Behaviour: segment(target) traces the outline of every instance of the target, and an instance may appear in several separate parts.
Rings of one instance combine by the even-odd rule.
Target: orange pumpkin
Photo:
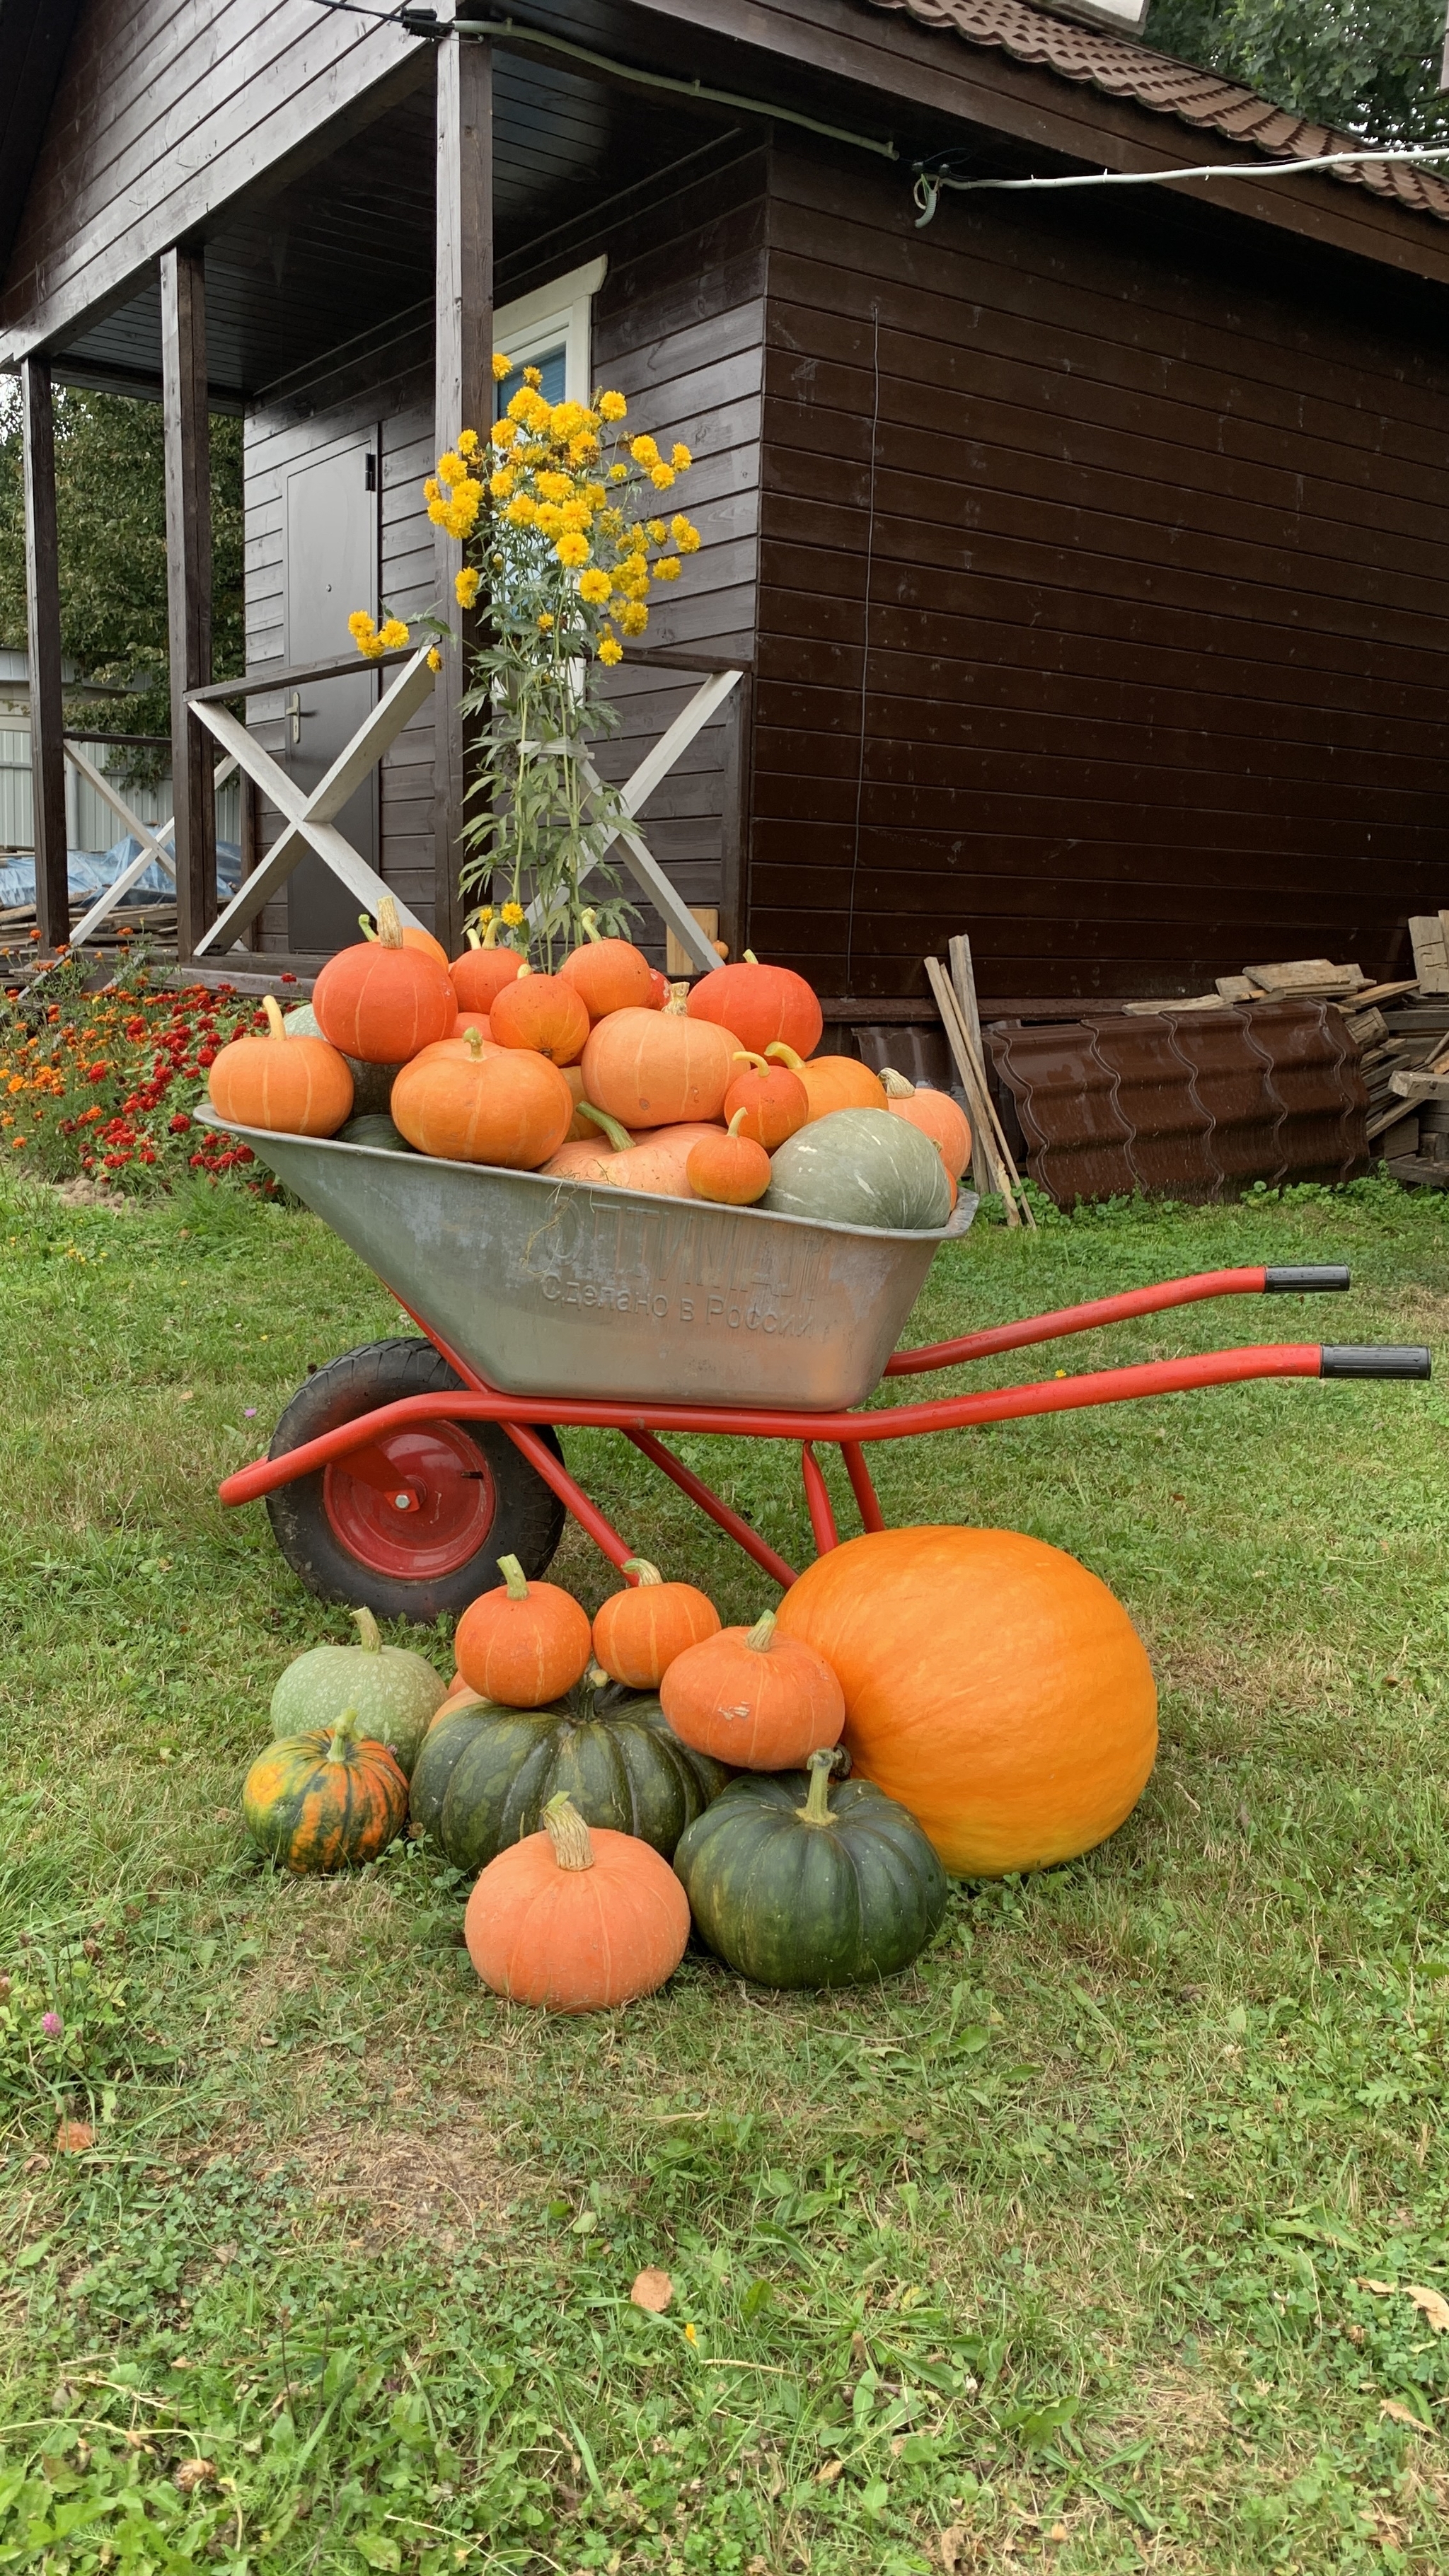
[[[705,974],[691,988],[688,1004],[690,1015],[725,1027],[734,1033],[743,1047],[763,1055],[774,1041],[783,1041],[802,1056],[808,1056],[820,1039],[824,1020],[817,998],[804,978],[791,970],[762,964],[746,949],[743,961]]]
[[[565,2013],[614,2007],[653,1992],[675,1971],[691,1930],[689,1902],[671,1866],[647,1842],[607,1828],[589,1828],[564,1794],[547,1801],[543,1829],[499,1853],[480,1874],[465,1910],[464,1929],[469,1956],[483,1983],[515,2001]]]
[[[496,1048],[471,1031],[463,1041],[439,1043],[403,1067],[395,1079],[389,1107],[395,1126],[418,1151],[438,1158],[529,1170],[544,1164],[560,1145],[572,1115],[572,1099],[561,1072],[541,1056]]]
[[[685,1650],[720,1632],[719,1612],[704,1593],[686,1582],[667,1582],[649,1560],[629,1559],[622,1571],[638,1575],[637,1586],[612,1595],[602,1604],[593,1622],[593,1650],[597,1661],[613,1680],[639,1690],[656,1690],[670,1666]]]
[[[627,940],[600,937],[591,926],[592,916],[585,915],[588,941],[565,957],[559,973],[580,994],[592,1023],[623,1008],[652,1006],[652,969],[640,950]]]
[[[767,1610],[752,1628],[730,1627],[686,1650],[669,1665],[659,1693],[666,1718],[682,1741],[738,1768],[772,1771],[802,1767],[810,1753],[835,1745],[845,1723],[845,1702],[839,1682],[826,1659],[812,1647],[777,1632],[777,1614]]]
[[[458,1623],[454,1644],[458,1668],[472,1688],[498,1705],[536,1710],[563,1696],[581,1679],[591,1659],[592,1635],[590,1619],[576,1600],[560,1587],[544,1582],[528,1582],[516,1557],[504,1556],[497,1561],[505,1582],[471,1603]]]
[[[584,1079],[581,1065],[576,1064],[562,1068],[574,1106],[574,1113],[565,1142],[584,1140],[597,1143],[598,1132],[590,1120],[581,1115],[580,1106],[585,1097]]]
[[[740,1206],[756,1203],[771,1185],[771,1159],[763,1146],[742,1132],[746,1110],[737,1109],[725,1134],[700,1140],[691,1148],[685,1168],[689,1185],[697,1197],[720,1204]]]
[[[578,1179],[660,1195],[688,1198],[692,1193],[686,1170],[686,1157],[657,1139],[631,1139],[626,1129],[585,1101],[575,1115],[602,1131],[592,1147],[581,1140],[564,1144],[545,1167],[545,1177]]]
[[[687,1120],[708,1121],[718,1116],[733,1071],[737,1042],[730,1033],[710,1022],[693,1019],[677,1004],[663,1010],[625,1009],[599,1022],[590,1034],[582,1056],[587,1098],[630,1128],[671,1126]]]
[[[488,1014],[499,991],[519,976],[525,962],[523,956],[513,948],[491,945],[486,941],[470,945],[448,968],[460,1008]],[[490,924],[490,934],[498,925]]]
[[[341,1054],[322,1038],[289,1036],[276,1000],[268,994],[262,1003],[268,1020],[268,1034],[243,1035],[220,1049],[208,1073],[208,1094],[213,1108],[230,1123],[276,1132],[317,1136],[332,1136],[351,1116],[354,1096],[353,1078]]]
[[[644,1007],[661,1012],[667,1005],[671,996],[671,987],[664,973],[659,968],[650,968],[650,996]]]
[[[402,945],[433,957],[447,969],[449,963],[446,950],[433,934],[416,924],[400,924]],[[358,920],[365,941],[375,940],[378,935],[368,915],[361,915]]]
[[[916,1815],[948,1871],[975,1878],[1046,1867],[1088,1850],[1119,1828],[1138,1800],[1156,1758],[1156,1693],[1148,1657],[1125,1610],[1101,1581],[1071,1557],[1029,1536],[996,1529],[921,1527],[871,1533],[845,1543],[813,1564],[783,1598],[780,1629],[828,1658],[844,1686],[847,1742],[856,1770]]]
[[[809,1120],[809,1096],[799,1076],[783,1064],[772,1064],[762,1055],[742,1050],[734,1061],[744,1069],[734,1074],[724,1099],[723,1114],[732,1127],[736,1112],[744,1112],[740,1132],[771,1152]]]
[[[506,1048],[537,1051],[559,1067],[577,1062],[589,1033],[589,1015],[581,995],[563,977],[535,974],[526,967],[517,979],[502,988],[490,1008],[491,1035],[496,1043]]]
[[[937,1145],[952,1185],[958,1183],[971,1156],[972,1132],[964,1112],[950,1094],[910,1083],[905,1077],[888,1067],[881,1077],[889,1111],[915,1125]]]
[[[492,1043],[491,1023],[488,1014],[474,1010],[464,1010],[460,1009],[454,1027],[453,1038],[464,1038],[470,1029],[475,1030],[483,1040]]]
[[[824,1055],[803,1063],[792,1049],[775,1043],[766,1050],[768,1056],[796,1073],[806,1090],[809,1105],[807,1125],[842,1109],[864,1107],[887,1109],[887,1096],[880,1078],[860,1061],[840,1055]]]
[[[378,936],[342,950],[324,964],[313,989],[312,1010],[325,1038],[342,1052],[367,1063],[394,1065],[408,1061],[426,1045],[449,1036],[456,1020],[457,1002],[447,967],[425,951],[406,945],[392,898],[383,898],[378,905]]]

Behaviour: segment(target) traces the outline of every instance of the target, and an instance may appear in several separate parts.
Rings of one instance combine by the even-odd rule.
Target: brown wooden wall
[[[1449,571],[1449,352],[1443,296],[1143,191],[946,201],[924,234],[899,176],[789,145],[772,158],[750,939],[835,991],[886,997],[924,992],[920,955],[968,928],[985,994],[1083,997],[1204,989],[1214,974],[1270,958],[1322,952],[1386,971],[1405,954],[1404,918],[1449,900],[1446,575]]]

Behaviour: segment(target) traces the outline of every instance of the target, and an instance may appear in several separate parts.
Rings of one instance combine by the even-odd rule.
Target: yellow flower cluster
[[[386,653],[406,646],[410,639],[409,627],[402,621],[390,616],[379,629],[371,615],[364,611],[353,612],[348,621],[349,631],[364,657],[376,660]]]

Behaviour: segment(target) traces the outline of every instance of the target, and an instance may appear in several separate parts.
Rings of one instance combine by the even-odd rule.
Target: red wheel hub
[[[326,1466],[323,1478],[323,1507],[340,1544],[369,1571],[406,1580],[437,1579],[461,1568],[484,1545],[498,1505],[493,1477],[481,1449],[459,1427],[441,1422],[399,1430],[370,1445],[371,1459],[383,1459],[396,1479],[395,1492],[347,1473],[346,1460]]]

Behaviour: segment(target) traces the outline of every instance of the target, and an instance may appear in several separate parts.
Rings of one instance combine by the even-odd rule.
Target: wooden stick
[[[1019,1225],[1024,1217],[1028,1227],[1035,1229],[1036,1221],[1026,1198],[990,1094],[984,1067],[974,1051],[964,1017],[953,988],[939,960],[929,957],[925,962],[945,1030],[972,1107],[973,1118],[981,1122],[981,1132],[987,1137],[990,1155],[998,1167],[997,1188],[1004,1201],[1008,1224]]]
[[[951,938],[948,949],[952,985],[960,1005],[974,1053],[984,1075],[985,1065],[978,1005],[969,937],[959,935]],[[972,1173],[974,1185],[982,1195],[994,1187],[987,1137],[973,1137]]]
[[[1037,1224],[1020,1177],[989,1087],[982,1048],[979,1043],[973,1046],[962,1009],[955,992],[940,969],[938,961],[928,961],[928,966],[935,963],[939,986],[933,976],[933,990],[944,995],[954,1013],[957,1025],[968,1052],[981,1097],[985,1105],[990,1124],[993,1150],[1007,1175],[1013,1191],[1020,1193],[1021,1211],[1029,1228],[1037,1231]]]

